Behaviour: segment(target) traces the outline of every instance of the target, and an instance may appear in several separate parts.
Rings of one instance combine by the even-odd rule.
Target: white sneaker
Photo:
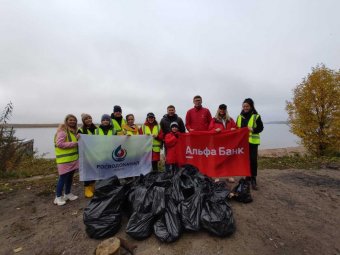
[[[62,198],[64,197],[56,197],[54,201],[54,204],[60,206],[67,204],[66,203],[66,201]]]
[[[73,201],[79,198],[78,197],[78,196],[75,195],[71,193],[67,194],[64,195],[64,200],[67,201],[68,200]]]

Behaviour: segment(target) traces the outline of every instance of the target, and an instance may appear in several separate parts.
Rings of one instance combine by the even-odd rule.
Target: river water
[[[264,124],[265,128],[261,135],[261,144],[259,149],[268,149],[289,147],[293,147],[297,146],[300,139],[289,131],[289,127],[285,124]],[[54,135],[56,131],[56,128],[16,128],[15,131],[16,131],[15,135],[21,139],[28,139],[26,140],[34,139],[34,147],[38,154],[46,158],[55,158],[54,149]]]

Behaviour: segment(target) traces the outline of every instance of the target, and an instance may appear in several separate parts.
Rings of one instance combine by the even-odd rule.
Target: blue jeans
[[[65,194],[69,194],[70,193],[73,180],[73,176],[75,172],[75,170],[72,171],[59,176],[59,178],[57,184],[56,191],[56,195],[57,197],[61,197],[62,196],[62,192],[65,185]]]

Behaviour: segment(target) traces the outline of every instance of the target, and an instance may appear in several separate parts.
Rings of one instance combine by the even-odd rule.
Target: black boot
[[[253,190],[258,190],[256,179],[256,177],[254,176],[252,177],[251,178],[251,185]]]

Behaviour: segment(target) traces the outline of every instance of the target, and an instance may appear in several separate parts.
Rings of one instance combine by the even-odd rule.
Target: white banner
[[[149,173],[151,171],[152,149],[152,136],[143,135],[129,136],[111,136],[89,135],[80,135],[80,138],[78,142],[79,150],[79,167],[80,181],[101,180],[106,179],[115,175],[119,178],[131,177]]]

